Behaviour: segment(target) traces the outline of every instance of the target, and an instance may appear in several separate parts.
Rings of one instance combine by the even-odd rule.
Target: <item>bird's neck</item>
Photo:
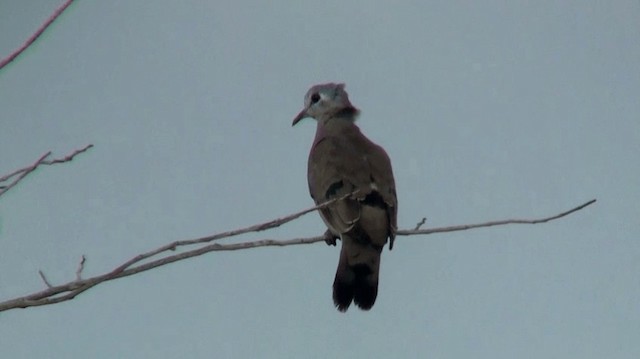
[[[341,133],[350,129],[356,127],[355,123],[355,118],[350,116],[343,117],[333,117],[325,119],[318,121],[318,131],[320,131],[328,134],[332,134]]]
[[[317,143],[323,139],[329,137],[341,136],[353,132],[359,132],[358,126],[354,123],[356,118],[357,112],[356,108],[349,111],[342,111],[335,115],[317,120],[317,126],[316,137],[314,143]]]
[[[337,118],[342,118],[349,119],[354,122],[359,113],[358,109],[350,105],[349,106],[342,108],[332,115],[332,117]]]
[[[339,130],[348,127],[355,126],[353,125],[359,113],[359,110],[352,106],[348,106],[340,109],[332,113],[327,114],[327,116],[322,118],[318,119],[318,126],[330,130],[334,129]]]

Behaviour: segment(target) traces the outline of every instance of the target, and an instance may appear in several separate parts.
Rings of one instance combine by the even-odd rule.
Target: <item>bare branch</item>
[[[253,232],[258,232],[277,227],[296,219],[306,214],[323,208],[335,202],[351,196],[353,192],[346,195],[309,208],[290,215],[263,223],[235,230],[224,232],[209,236],[188,240],[182,240],[173,242],[148,252],[140,254],[132,258],[115,269],[113,272],[120,272],[134,264],[167,251],[174,251],[179,247],[199,244],[211,242],[219,239],[232,237]]]
[[[209,242],[251,232],[256,232],[276,227],[293,220],[305,214],[322,208],[345,197],[342,197],[302,211],[277,219],[260,224],[197,239],[177,241],[148,252],[138,255],[107,273],[87,279],[80,279],[80,274],[84,265],[84,259],[76,273],[76,280],[57,286],[51,286],[40,272],[48,288],[29,295],[9,300],[0,303],[0,312],[13,309],[53,304],[73,299],[81,293],[103,282],[132,275],[175,262],[207,253],[217,251],[227,251],[272,246],[284,246],[306,244],[326,241],[324,235],[314,237],[283,240],[266,239],[255,241],[228,244],[210,243]],[[411,235],[458,231],[475,228],[511,224],[532,224],[548,222],[565,216],[582,209],[594,203],[595,199],[572,209],[553,216],[533,220],[517,219],[487,222],[478,224],[451,226],[420,230],[418,225],[418,229],[408,230],[398,230],[397,235]],[[207,245],[180,253],[163,257],[144,263],[138,263],[169,250],[175,250],[180,247],[205,244]]]
[[[90,144],[82,148],[74,151],[68,155],[62,158],[50,160],[46,160],[51,153],[51,150],[41,156],[38,160],[31,165],[17,170],[4,176],[0,177],[0,183],[4,182],[15,176],[18,176],[14,181],[6,185],[0,186],[0,197],[7,192],[27,176],[34,171],[41,165],[50,165],[68,162],[72,161],[75,156],[88,150],[94,146]]]
[[[30,36],[25,43],[5,58],[0,61],[0,70],[10,63],[36,41],[39,36],[60,16],[73,1],[74,0],[68,0],[59,7],[59,8],[55,10],[53,14],[37,29],[35,33]]]
[[[420,227],[425,224],[426,220],[426,217],[424,217],[421,219],[422,220],[418,222],[414,228],[414,230],[419,230]]]
[[[449,232],[466,230],[476,228],[513,224],[535,224],[548,222],[565,216],[582,209],[596,202],[596,198],[589,201],[569,210],[556,215],[539,219],[527,220],[529,219],[513,219],[494,221],[480,223],[476,224],[460,225],[427,229],[401,230],[397,231],[396,234],[405,236]]]

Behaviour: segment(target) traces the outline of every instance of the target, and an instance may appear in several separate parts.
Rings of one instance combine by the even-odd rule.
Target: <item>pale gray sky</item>
[[[78,1],[36,44],[0,74],[0,175],[30,163],[49,149],[59,156],[92,142],[96,148],[71,163],[42,169],[0,200],[0,301],[43,289],[37,270],[42,269],[55,284],[72,280],[80,255],[88,256],[86,275],[100,274],[134,255],[177,239],[193,238],[272,219],[312,205],[306,182],[307,155],[315,128],[312,120],[290,127],[311,84],[333,81],[346,83],[352,102],[363,111],[358,123],[363,131],[392,157],[398,190],[400,227],[412,227],[424,215],[431,226],[550,215],[596,197],[598,204],[557,222],[534,226],[516,226],[398,239],[394,251],[383,253],[379,297],[372,311],[336,312],[330,297],[339,249],[321,244],[211,254],[96,287],[68,303],[0,313],[0,356],[4,358],[208,358],[380,358],[640,358],[640,5],[637,1],[426,1],[393,5],[384,1],[247,2],[194,0],[164,1]],[[0,57],[14,50],[46,19],[62,0],[0,1]],[[311,237],[325,230],[316,213],[274,231],[243,239]]]

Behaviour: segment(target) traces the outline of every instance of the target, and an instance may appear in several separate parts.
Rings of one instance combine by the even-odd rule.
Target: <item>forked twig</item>
[[[5,182],[14,177],[17,177],[11,183],[0,186],[0,197],[7,192],[35,170],[42,165],[50,165],[63,163],[72,161],[77,155],[85,152],[94,146],[90,144],[82,148],[74,151],[63,158],[48,160],[46,159],[51,155],[51,151],[48,151],[32,164],[23,168],[14,171],[4,176],[0,177],[0,183]]]

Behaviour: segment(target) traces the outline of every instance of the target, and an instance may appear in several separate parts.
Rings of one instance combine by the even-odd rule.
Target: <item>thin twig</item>
[[[73,1],[74,0],[68,0],[64,3],[57,9],[54,12],[26,41],[26,42],[17,49],[11,53],[5,58],[0,61],[0,70],[10,63],[36,41],[39,36],[60,16]]]
[[[85,152],[94,146],[90,144],[80,149],[76,150],[62,158],[47,160],[51,153],[51,150],[41,156],[37,161],[30,165],[12,172],[4,176],[0,177],[0,183],[4,182],[15,176],[18,176],[14,181],[0,188],[0,196],[7,192],[27,176],[34,171],[41,165],[50,165],[64,163],[72,161],[77,155]]]
[[[72,161],[77,155],[85,152],[94,146],[93,144],[89,144],[84,147],[80,149],[75,150],[71,153],[62,158],[50,160],[43,159],[45,160],[40,161],[40,165],[50,165],[68,162]],[[14,171],[4,176],[0,177],[0,182],[4,182],[14,176],[20,174],[25,171],[32,167],[34,165],[31,165]],[[51,153],[50,151],[43,156],[45,157]]]
[[[40,274],[48,288],[29,295],[8,300],[0,303],[0,312],[13,309],[53,304],[73,299],[81,293],[103,282],[132,275],[175,262],[215,251],[226,251],[271,246],[284,246],[325,242],[325,235],[313,237],[284,240],[265,239],[256,241],[228,244],[210,243],[195,249],[172,255],[163,257],[144,263],[137,263],[170,249],[175,250],[178,246],[200,244],[249,232],[255,232],[279,226],[312,211],[317,210],[332,203],[331,201],[325,203],[282,218],[256,225],[194,240],[177,241],[149,252],[139,255],[124,263],[108,273],[86,279],[79,279],[54,287],[49,284],[42,273]],[[397,235],[411,235],[458,231],[475,228],[509,224],[532,224],[548,222],[563,217],[593,204],[596,200],[591,200],[575,208],[550,217],[530,220],[524,219],[517,219],[487,222],[478,224],[443,227],[420,230],[398,230]]]
[[[53,287],[47,279],[42,270],[39,270],[38,273],[42,280],[48,288],[52,288]]]
[[[60,163],[71,162],[74,158],[76,156],[87,151],[93,147],[95,145],[91,144],[89,144],[84,147],[80,149],[75,150],[71,153],[62,158],[60,158],[52,160],[46,160],[42,163],[46,165],[51,165]]]
[[[419,230],[421,226],[425,224],[426,220],[426,217],[424,217],[421,219],[422,220],[418,222],[414,228],[414,230]]]

